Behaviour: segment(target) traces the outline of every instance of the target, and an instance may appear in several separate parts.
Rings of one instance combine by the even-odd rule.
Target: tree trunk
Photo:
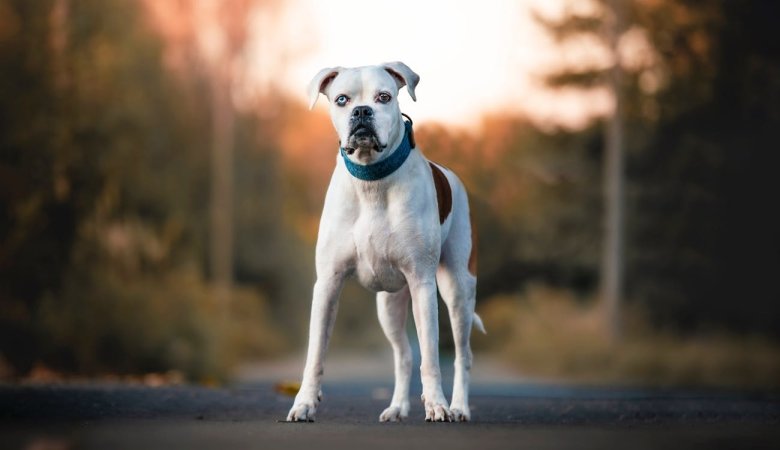
[[[220,68],[216,68],[211,78],[212,103],[211,193],[210,216],[210,269],[216,297],[223,305],[228,302],[233,284],[233,176],[234,112],[230,99],[230,87],[226,78],[219,73]]]
[[[607,37],[615,58],[614,64],[609,73],[609,87],[613,94],[615,103],[614,112],[605,125],[604,192],[604,230],[600,288],[602,301],[604,302],[609,336],[613,342],[619,342],[622,334],[621,303],[623,290],[624,238],[624,207],[623,203],[624,187],[624,125],[623,121],[624,103],[622,84],[622,72],[617,45],[623,25],[622,21],[621,0],[612,0],[610,4],[614,19],[607,29]]]

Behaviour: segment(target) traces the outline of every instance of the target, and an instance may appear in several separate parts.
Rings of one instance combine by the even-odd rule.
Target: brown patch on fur
[[[478,239],[478,235],[476,225],[471,214],[470,213],[471,236],[471,249],[468,264],[468,271],[475,277],[477,273],[477,261]]]
[[[431,167],[434,182],[436,190],[437,200],[440,220],[440,224],[444,222],[450,213],[452,208],[452,193],[450,185],[446,176],[435,164],[429,163]]]

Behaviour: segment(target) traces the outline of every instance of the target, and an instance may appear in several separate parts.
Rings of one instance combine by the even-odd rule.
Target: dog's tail
[[[484,334],[487,334],[486,330],[482,321],[480,317],[475,313],[473,315],[473,326]]]

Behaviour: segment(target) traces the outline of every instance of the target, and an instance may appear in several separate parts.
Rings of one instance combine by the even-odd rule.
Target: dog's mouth
[[[357,150],[373,150],[377,152],[382,152],[386,146],[386,145],[381,144],[372,123],[365,121],[359,121],[352,125],[346,146],[344,147],[348,154],[352,154]]]

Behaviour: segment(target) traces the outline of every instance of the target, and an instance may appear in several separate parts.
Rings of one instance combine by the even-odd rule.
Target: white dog
[[[330,114],[340,139],[340,153],[326,196],[316,247],[316,282],[314,286],[307,358],[300,390],[287,417],[287,421],[313,421],[319,400],[324,357],[335,319],[340,291],[346,277],[356,276],[363,286],[377,293],[378,318],[394,352],[395,386],[390,406],[381,413],[379,421],[400,421],[408,416],[412,356],[405,325],[410,297],[421,350],[421,374],[426,421],[469,421],[469,375],[472,359],[469,341],[472,325],[485,332],[480,319],[474,312],[476,285],[476,251],[465,188],[455,174],[443,167],[429,162],[415,146],[411,123],[404,121],[397,98],[400,88],[405,86],[413,100],[419,76],[403,63],[395,62],[374,66],[351,68],[325,68],[316,75],[309,86],[311,108],[321,92],[330,100]],[[438,347],[437,287],[448,308],[454,336],[456,354],[452,402],[448,405],[441,386]]]

